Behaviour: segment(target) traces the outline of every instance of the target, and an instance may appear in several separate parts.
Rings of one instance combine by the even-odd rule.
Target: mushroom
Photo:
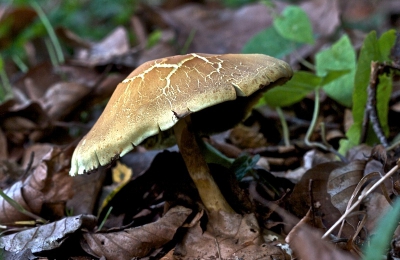
[[[285,62],[269,56],[260,54],[229,54],[217,55],[192,53],[192,54],[173,56],[147,62],[141,65],[117,86],[104,111],[88,134],[84,136],[73,153],[70,172],[72,176],[92,171],[101,166],[106,165],[131,151],[135,146],[144,145],[148,148],[164,146],[168,147],[176,143],[184,160],[189,173],[195,184],[205,208],[209,211],[222,211],[233,213],[232,209],[223,196],[210,173],[206,161],[202,155],[198,144],[199,136],[220,132],[229,129],[247,117],[252,107],[265,91],[276,85],[282,84],[292,77],[292,71],[289,65]]]

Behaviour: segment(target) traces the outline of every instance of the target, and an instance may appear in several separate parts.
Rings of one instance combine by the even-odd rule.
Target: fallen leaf
[[[24,179],[14,183],[12,186],[3,191],[16,202],[23,206],[24,209],[34,214],[39,215],[44,207],[47,211],[51,211],[52,218],[55,216],[60,217],[64,216],[64,204],[72,194],[71,186],[72,180],[68,174],[70,159],[70,154],[66,155],[58,148],[53,148],[41,159],[41,163],[31,170],[30,174]],[[32,219],[20,212],[12,206],[2,197],[0,197],[0,220],[1,223],[8,223],[18,221]],[[55,208],[60,205],[63,206],[56,211]]]
[[[172,31],[177,32],[177,41],[179,46],[183,46],[188,43],[187,53],[193,52],[208,53],[236,53],[240,52],[244,45],[252,36],[272,23],[272,16],[266,5],[262,4],[249,4],[237,9],[223,8],[217,8],[210,6],[190,3],[171,10],[157,10],[150,16],[151,11],[147,11],[144,15],[148,19],[154,24],[159,24],[162,29],[168,26]],[[140,59],[142,63],[150,58],[145,51]],[[160,50],[159,44],[152,47]],[[162,57],[160,56],[151,56],[152,59]],[[178,50],[182,49],[179,47],[174,51],[176,55]],[[283,6],[278,1],[276,5]],[[166,54],[159,51],[160,55]],[[161,43],[165,46],[165,41]]]
[[[366,220],[365,227],[368,233],[368,234],[372,234],[375,230],[377,224],[381,217],[387,213],[392,207],[383,194],[382,194],[378,192],[372,192],[364,201],[363,203],[364,209],[366,212],[367,219]]]
[[[77,59],[74,61],[82,65],[90,66],[101,65],[105,65],[113,62],[111,61],[118,57],[127,56],[129,51],[130,47],[128,39],[128,33],[124,27],[120,26],[115,29],[100,42],[92,44],[89,49],[83,49],[77,52]]]
[[[15,38],[15,36],[19,34],[24,28],[28,27],[37,16],[36,12],[32,9],[28,7],[20,6],[22,7],[14,7],[8,4],[8,8],[5,8],[0,14],[0,25],[2,28],[6,28],[9,30],[3,30],[2,35],[0,41],[0,49],[8,48],[12,43]]]
[[[303,2],[300,6],[306,11],[312,23],[313,27],[313,32],[325,37],[330,35],[335,32],[335,31],[340,24],[340,19],[339,0],[313,0],[311,1],[307,1]]]
[[[286,241],[289,243],[290,247],[294,252],[298,259],[319,260],[329,260],[333,259],[350,260],[354,260],[359,259],[340,249],[336,246],[321,239],[322,233],[311,227],[307,225],[308,217],[305,217],[292,229],[286,238]]]
[[[331,201],[334,206],[343,214],[345,212],[348,203],[357,185],[362,178],[365,167],[367,160],[354,160],[348,164],[337,168],[332,171],[329,175],[327,186],[327,191],[331,197]]]
[[[8,157],[8,153],[7,140],[5,135],[0,126],[0,159],[6,159]]]
[[[230,135],[229,138],[232,143],[233,144],[238,147],[242,149],[250,148],[254,148],[266,146],[267,142],[266,138],[263,135],[263,134],[259,132],[260,128],[258,125],[254,125],[251,127],[246,126],[242,124],[239,124],[230,131]]]
[[[257,221],[253,214],[247,214],[243,216],[239,214],[231,214],[220,211],[210,213],[206,232],[201,227],[200,221],[194,226],[189,229],[181,243],[176,246],[174,253],[174,259],[265,259],[270,258],[273,259],[285,259],[285,255],[281,249],[264,242],[260,233],[260,229]]]
[[[98,195],[102,188],[103,183],[107,173],[106,168],[103,167],[98,169],[96,173],[88,175],[80,175],[73,178],[69,178],[73,181],[71,188],[74,192],[73,197],[69,199],[66,203],[65,208],[73,214],[75,215],[80,214],[91,214],[97,206],[98,199]]]
[[[306,172],[301,179],[295,186],[292,193],[288,199],[287,204],[288,210],[298,217],[301,218],[306,215],[311,206],[310,201],[313,198],[315,210],[323,216],[322,219],[325,226],[328,227],[332,226],[341,216],[340,211],[332,204],[330,196],[327,191],[327,183],[331,172],[336,169],[345,166],[345,164],[341,162],[327,162],[315,166]],[[354,229],[350,226],[346,224],[343,230],[343,237],[349,237],[353,235]],[[312,185],[310,188],[310,180],[312,180]]]
[[[39,101],[43,108],[47,113],[50,119],[56,121],[61,120],[72,111],[79,105],[78,100],[80,100],[88,94],[92,90],[89,87],[72,82],[60,82],[53,85],[48,89],[44,95]]]
[[[177,229],[183,224],[192,211],[189,209],[181,206],[177,206],[172,208],[161,218],[158,221],[135,228],[126,229],[118,232],[104,233],[85,233],[81,242],[82,248],[88,253],[96,257],[104,256],[108,259],[131,259],[135,257],[143,257],[150,253],[153,250],[161,247],[173,239]]]
[[[40,252],[57,248],[62,244],[69,235],[83,228],[92,229],[98,221],[94,216],[88,215],[78,215],[80,216],[68,217],[61,220],[37,227],[33,228],[9,235],[0,237],[0,248],[3,248],[11,252],[20,252],[29,248],[34,253]]]

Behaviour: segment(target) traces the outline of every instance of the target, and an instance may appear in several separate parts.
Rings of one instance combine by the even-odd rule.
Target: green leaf
[[[270,27],[260,32],[254,36],[247,42],[243,48],[242,53],[259,53],[269,55],[278,58],[282,58],[286,55],[290,54],[300,46],[300,44],[294,42],[284,38],[273,28],[275,27]]]
[[[316,69],[317,75],[324,75],[329,70],[349,70],[348,74],[335,80],[330,83],[325,85],[323,88],[327,95],[344,106],[351,107],[352,103],[352,97],[356,64],[356,54],[348,36],[344,35],[335,43],[329,48],[316,54]]]
[[[336,80],[344,75],[348,74],[348,69],[343,71],[329,71],[322,77],[313,74],[309,72],[304,71],[300,71],[294,72],[292,79],[282,86],[277,87],[270,90],[266,92],[261,100],[260,99],[259,105],[266,104],[272,107],[282,107],[289,106],[303,99],[304,97],[317,88]]]
[[[312,33],[312,28],[311,23],[307,15],[304,10],[299,7],[295,6],[287,6],[284,10],[280,16],[274,19],[273,23],[274,27],[281,36],[288,39],[296,42],[312,44],[314,43],[314,39]]]
[[[385,256],[389,247],[390,249],[390,242],[392,239],[393,234],[398,225],[398,223],[400,220],[400,200],[396,200],[392,209],[385,214],[379,221],[373,236],[372,237],[368,247],[364,249],[365,254],[364,260],[369,260],[384,259],[383,256]]]
[[[389,61],[390,51],[394,44],[396,35],[395,30],[389,30],[382,35],[378,41],[376,31],[370,32],[365,39],[362,47],[360,53],[355,74],[352,111],[354,123],[346,133],[347,141],[342,141],[339,151],[343,154],[352,147],[359,144],[362,130],[362,126],[367,99],[367,89],[370,81],[371,65],[371,61],[378,61],[380,62]],[[380,83],[377,87],[377,108],[379,119],[385,133],[387,133],[388,129],[387,119],[388,109],[388,100],[389,100],[392,87],[391,77],[383,74],[380,78]],[[377,141],[377,139],[373,131],[368,131],[367,142],[368,144],[372,144]]]
[[[321,81],[321,78],[311,73],[303,71],[296,71],[293,76],[292,79],[285,84],[281,86],[273,88],[265,93],[259,104],[266,104],[272,107],[283,107],[291,105],[301,100],[309,93],[318,87]]]
[[[260,158],[260,155],[256,154],[257,155],[252,156],[245,154],[244,154],[235,159],[230,168],[235,174],[236,178],[240,181],[245,175],[255,167]]]

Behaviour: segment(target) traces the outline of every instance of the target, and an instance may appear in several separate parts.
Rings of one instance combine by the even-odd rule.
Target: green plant
[[[365,39],[358,58],[354,81],[353,104],[352,111],[354,123],[346,133],[347,139],[341,140],[340,146],[340,152],[343,154],[351,148],[360,143],[360,139],[362,132],[365,109],[367,101],[367,89],[370,82],[371,66],[371,61],[386,62],[390,62],[390,51],[394,44],[396,36],[395,30],[390,30],[380,35],[382,36],[378,39],[375,31],[370,32]],[[388,112],[389,108],[388,104],[392,89],[391,72],[390,74],[380,76],[380,81],[377,87],[377,105],[378,117],[383,130],[388,135]],[[375,133],[372,131],[368,131],[366,143],[371,144],[376,143],[377,139]]]
[[[357,62],[356,52],[348,36],[344,34],[330,47],[315,54],[315,65],[302,61],[304,66],[310,69],[306,71],[296,71],[291,81],[279,88],[275,88],[265,93],[259,104],[265,104],[276,108],[289,106],[301,100],[313,91],[323,90],[328,96],[343,106],[352,108],[354,123],[346,134],[346,139],[341,140],[339,151],[343,155],[352,147],[359,144],[363,129],[363,121],[367,99],[367,88],[369,84],[372,61],[385,62],[390,62],[389,54],[395,40],[395,30],[388,30],[378,39],[375,31],[368,34],[365,40]],[[244,53],[262,53],[281,58],[296,51],[301,45],[313,43],[311,24],[306,14],[299,7],[288,6],[280,16],[276,16],[272,26],[255,35],[243,48]],[[388,134],[388,104],[392,87],[391,73],[380,76],[377,88],[377,105],[378,117],[384,133]],[[372,144],[377,142],[376,134],[369,130],[365,143]],[[313,123],[318,112],[314,111]],[[310,130],[314,129],[315,125],[311,123]]]
[[[396,200],[393,206],[379,221],[374,233],[368,246],[364,248],[365,257],[362,259],[367,260],[385,259],[384,256],[386,255],[394,232],[397,227],[400,220],[400,200]]]

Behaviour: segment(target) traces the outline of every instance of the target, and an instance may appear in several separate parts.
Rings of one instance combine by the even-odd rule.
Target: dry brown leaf
[[[11,184],[15,183],[24,173],[24,169],[21,168],[18,164],[13,161],[9,160],[0,160],[0,189],[4,190],[4,189],[8,188]]]
[[[39,215],[44,205],[48,211],[51,209],[52,216],[60,217],[64,215],[64,204],[71,195],[72,191],[71,187],[72,181],[68,174],[70,159],[70,154],[65,154],[58,148],[53,148],[42,158],[41,162],[34,168],[26,179],[15,182],[10,188],[3,190],[6,194],[30,212],[34,214]],[[29,220],[30,218],[17,210],[0,196],[0,223],[6,223],[24,220]]]
[[[123,230],[118,232],[106,233],[87,233],[83,235],[84,238],[81,242],[82,248],[88,253],[94,256],[99,257],[103,256],[109,259],[118,259],[122,260],[127,259],[131,259],[135,257],[143,257],[150,253],[153,250],[161,247],[173,238],[177,230],[185,221],[192,211],[192,210],[181,206],[177,206],[170,209],[162,218],[155,222],[138,227]]]
[[[100,192],[107,172],[105,168],[101,168],[95,173],[88,175],[82,175],[71,178],[73,182],[71,188],[74,192],[74,196],[67,201],[66,208],[71,211],[75,214],[91,214],[94,210],[98,199],[98,195]]]
[[[372,192],[364,201],[363,205],[366,212],[367,219],[366,220],[365,227],[367,230],[368,234],[372,234],[372,232],[376,231],[375,226],[376,228],[377,223],[388,210],[392,208],[388,201],[387,200],[384,195],[378,192]]]
[[[330,260],[334,259],[347,260],[354,260],[359,259],[333,245],[321,239],[322,235],[323,234],[307,225],[309,221],[309,216],[302,219],[290,232],[287,237],[286,240],[297,257],[296,259],[311,260]]]
[[[339,7],[338,0],[312,0],[303,2],[300,6],[308,15],[311,21],[313,28],[314,33],[316,33],[321,36],[328,36],[335,32],[336,28],[340,25],[340,12]]]
[[[266,146],[267,142],[266,138],[264,137],[262,133],[259,132],[259,128],[261,128],[257,124],[250,127],[246,126],[242,124],[239,124],[230,131],[229,140],[236,146],[242,149],[250,148],[254,148]]]
[[[32,250],[27,249],[17,253],[6,251],[8,250],[2,250],[2,252],[1,256],[4,257],[1,259],[18,259],[33,260],[37,259],[37,256],[33,255],[31,251]]]
[[[9,30],[3,30],[2,35],[0,39],[0,49],[3,49],[9,47],[14,39],[16,35],[17,35],[25,28],[30,25],[37,15],[35,11],[28,7],[12,7],[11,5],[7,5],[8,8],[4,8],[0,15],[0,26],[3,28],[7,28],[9,25]]]
[[[385,165],[387,161],[387,152],[384,146],[380,144],[375,146],[374,146],[371,151],[371,159],[373,159],[379,162],[383,165]]]
[[[91,48],[92,44],[91,42],[82,38],[67,28],[63,27],[60,27],[56,28],[56,33],[59,39],[63,40],[65,43],[72,47],[79,48],[84,48],[88,49]]]
[[[72,111],[74,110],[79,103],[78,101],[87,95],[91,90],[90,88],[85,85],[81,85],[73,82],[60,82],[51,86],[46,92],[43,97],[39,99],[39,101],[43,108],[47,113],[50,119],[56,121],[61,120]]]
[[[339,211],[332,203],[330,197],[327,191],[327,184],[330,173],[334,170],[345,165],[343,162],[327,162],[315,166],[306,172],[298,183],[296,184],[294,189],[288,200],[288,209],[297,216],[301,218],[306,215],[311,206],[310,201],[313,197],[314,206],[319,206],[314,209],[319,212],[317,213],[322,215],[325,226],[330,227],[342,216]],[[344,237],[349,237],[353,235],[354,229],[350,226],[346,224],[342,233]],[[310,180],[312,180],[312,185],[310,190]],[[311,190],[312,192],[312,198],[311,195]]]
[[[82,65],[90,66],[101,65],[112,63],[113,59],[120,57],[126,56],[129,54],[130,44],[129,46],[128,33],[124,27],[121,26],[116,28],[100,42],[92,44],[90,49],[84,49],[78,52],[77,53],[77,58],[76,62]]]
[[[163,28],[169,25],[169,29],[164,30],[164,37],[175,39],[174,35],[171,35],[172,32],[179,32],[177,39],[178,45],[183,47],[192,34],[194,36],[190,43],[187,53],[193,52],[208,53],[236,53],[240,52],[247,41],[258,32],[272,24],[272,16],[266,5],[262,4],[250,4],[237,9],[223,8],[217,8],[210,6],[191,3],[172,10],[165,11],[161,10],[146,10],[145,14],[152,24],[157,24]],[[158,44],[148,50],[143,51],[140,58],[141,63],[149,60],[163,57],[164,53],[176,54],[180,48],[174,49],[165,39]],[[281,2],[276,4],[282,6]]]
[[[83,228],[91,229],[96,225],[97,221],[96,217],[89,215],[78,215],[80,216],[68,217],[61,220],[37,227],[22,231],[9,235],[0,237],[0,248],[3,248],[11,252],[20,252],[29,248],[34,253],[40,252],[57,248],[62,244],[69,235]]]
[[[34,172],[30,175],[23,181],[19,181],[15,183],[9,188],[4,190],[4,193],[16,202],[20,204],[23,208],[32,213],[37,215],[39,214],[43,204],[43,194],[41,190],[44,184],[44,181],[47,176],[46,172],[43,169],[43,167],[37,167]],[[30,217],[20,212],[12,206],[2,197],[0,197],[0,223],[10,223],[15,221],[30,220]]]
[[[214,212],[209,215],[209,220],[206,231],[202,230],[199,222],[189,229],[181,243],[175,248],[174,255],[174,259],[266,259],[270,258],[275,259],[285,259],[285,255],[281,249],[264,242],[256,219],[253,214],[247,214],[243,216],[238,214],[231,214],[224,212]]]
[[[3,131],[0,126],[0,159],[4,159],[8,158],[8,152],[7,139]]]
[[[327,191],[330,195],[332,204],[343,214],[346,209],[349,201],[357,185],[362,178],[365,167],[367,160],[355,160],[344,166],[335,169],[330,173],[327,184]]]

